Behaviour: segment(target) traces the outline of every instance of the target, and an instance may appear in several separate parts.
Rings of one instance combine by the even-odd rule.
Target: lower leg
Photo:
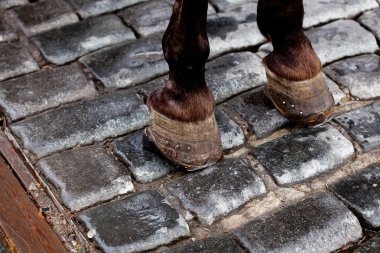
[[[148,99],[148,106],[168,117],[172,119],[187,122],[191,122],[203,120],[213,114],[214,110],[214,99],[212,93],[207,87],[205,80],[205,63],[209,54],[209,46],[206,29],[207,10],[208,4],[207,0],[193,1],[195,0],[176,0],[173,9],[173,13],[168,27],[164,35],[162,43],[165,58],[169,66],[169,79],[162,90],[157,91],[150,95]]]

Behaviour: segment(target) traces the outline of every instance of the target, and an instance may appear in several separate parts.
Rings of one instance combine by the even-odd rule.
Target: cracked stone
[[[377,9],[370,11],[369,11],[365,13],[359,18],[359,22],[363,24],[365,26],[370,30],[371,30],[378,40],[380,40],[380,8],[377,8]]]
[[[324,192],[320,192],[301,201],[281,209],[274,213],[266,215],[252,221],[235,231],[234,233],[245,247],[251,252],[313,252],[317,253],[332,252],[339,249],[351,242],[358,240],[362,237],[362,230],[359,222],[355,216],[339,201],[332,195]]]
[[[5,9],[16,6],[28,4],[29,3],[28,0],[0,0],[0,9]]]
[[[372,150],[380,147],[380,100],[368,106],[363,107],[343,114],[336,117],[335,116],[335,120],[347,130],[360,144],[364,149],[366,151]]]
[[[32,114],[48,109],[56,107],[64,103],[72,102],[78,100],[95,96],[97,92],[92,82],[86,78],[77,64],[51,69],[45,69],[13,79],[2,82],[0,86],[0,105],[5,111],[9,118],[13,121],[20,119]]]
[[[3,16],[0,16],[0,42],[8,41],[17,39],[17,35],[16,34],[12,29],[8,23],[6,21]]]
[[[112,146],[115,153],[124,163],[128,164],[128,167],[135,179],[139,182],[143,183],[147,183],[167,175],[172,171],[176,170],[176,167],[166,159],[162,157],[156,152],[145,147],[143,141],[143,131],[139,131],[139,132],[123,138],[117,140],[113,142]]]
[[[134,191],[134,188],[130,177],[116,160],[109,156],[102,147],[96,146],[89,146],[60,153],[40,160],[37,165],[41,170],[43,174],[58,190],[63,203],[72,211],[76,211],[88,207],[97,203],[111,199],[119,195]]]
[[[76,10],[78,11],[82,18],[86,18],[97,15],[110,12],[121,9],[125,7],[131,6],[138,3],[142,2],[147,0],[69,0]]]
[[[285,126],[289,121],[279,113],[268,98],[264,94],[263,89],[259,89],[251,92],[246,93],[227,102],[226,105],[229,109],[233,110],[249,123],[249,125],[253,132],[260,138],[268,136],[277,130]]]
[[[96,232],[94,239],[105,253],[118,252],[123,252],[127,253],[144,251],[155,248],[162,245],[170,243],[175,240],[182,237],[186,237],[190,235],[189,227],[183,217],[172,207],[168,203],[164,197],[157,190],[151,190],[140,192],[120,200],[102,205],[83,212],[79,215],[79,219],[83,222],[88,230],[95,230]]]
[[[227,253],[241,253],[246,252],[239,247],[239,246],[232,238],[228,236],[222,235],[223,236],[218,236],[205,239],[188,244],[184,246],[175,248],[161,252],[164,253],[216,253],[220,252]]]
[[[133,32],[123,24],[119,18],[113,15],[108,15],[84,20],[80,22],[72,24],[45,32],[32,37],[32,41],[39,47],[42,53],[47,60],[55,64],[63,64],[76,59],[79,57],[98,49],[128,40],[135,39]]]
[[[210,47],[210,59],[227,52],[239,50],[257,45],[266,41],[265,39],[258,30],[256,19],[257,13],[257,4],[253,3],[226,13],[219,13],[208,17],[207,28]]]
[[[39,66],[26,49],[18,42],[13,42],[11,43],[0,43],[0,81],[13,77],[32,72],[38,70]]]
[[[69,5],[63,1],[57,0],[42,0],[37,2],[27,5],[16,8],[10,11],[11,16],[14,18],[22,30],[27,36],[31,36],[40,33],[56,28],[70,24],[78,22],[79,20],[75,13],[71,9]]]
[[[309,27],[317,25],[322,23],[326,23],[333,20],[340,19],[344,19],[353,18],[365,11],[378,7],[378,3],[374,0],[363,0],[359,1],[355,0],[325,0],[321,1],[309,0],[304,0],[305,17],[304,20],[304,27]]]
[[[119,136],[142,128],[148,125],[150,121],[148,109],[138,97],[135,93],[122,92],[118,92],[101,96],[94,99],[82,101],[42,113],[33,117],[11,124],[11,128],[13,132],[21,141],[23,147],[39,157],[41,157],[79,145],[92,143],[96,141],[101,141],[107,138]]]
[[[206,68],[206,82],[213,93],[217,104],[231,97],[253,88],[263,85],[266,81],[265,70],[261,63],[261,59],[256,55],[249,52],[243,52],[241,53],[232,53],[218,58],[207,63]]]
[[[329,187],[353,210],[369,224],[373,227],[380,227],[380,164],[376,164],[370,166],[366,168],[361,172],[354,175],[349,176],[334,184]]]
[[[298,183],[317,176],[341,166],[350,160],[354,154],[354,149],[352,143],[348,140],[336,129],[329,125],[316,128],[301,129],[287,135],[263,144],[253,149],[252,153],[273,177],[279,185],[286,185]]]
[[[131,86],[148,81],[156,77],[167,73],[169,69],[163,55],[160,35],[153,35],[155,36],[148,37],[131,42],[98,51],[94,53],[81,58],[80,61],[87,65],[98,79],[102,81],[106,88],[121,88]]]
[[[377,236],[366,242],[357,249],[354,253],[378,253],[380,249],[380,237],[378,236]]]
[[[228,114],[223,111],[220,107],[216,107],[215,111],[215,115],[218,126],[220,131],[223,149],[224,150],[226,150],[234,148],[243,145],[245,140],[244,134],[242,128],[230,118]]]
[[[183,206],[190,211],[196,214],[201,223],[211,225],[217,219],[226,215],[244,204],[251,199],[266,193],[266,188],[263,182],[253,171],[248,161],[241,159],[230,159],[223,160],[211,166],[204,170],[190,174],[176,180],[168,185],[168,189],[179,198]]]
[[[347,87],[352,95],[361,99],[368,99],[375,98],[380,96],[380,56],[372,54],[370,55],[364,55],[351,58],[331,64],[324,69],[325,73],[329,75],[334,81],[343,86]]]

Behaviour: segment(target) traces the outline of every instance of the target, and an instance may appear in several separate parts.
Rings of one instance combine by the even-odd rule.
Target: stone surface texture
[[[257,147],[252,150],[253,155],[258,159],[275,179],[278,184],[285,185],[297,183],[309,179],[336,168],[347,162],[354,154],[354,149],[352,144],[337,130],[331,126],[326,125],[321,127],[309,129],[302,129],[269,142],[263,144]]]
[[[79,145],[91,143],[95,141],[100,141],[110,137],[115,137],[145,127],[149,122],[149,116],[147,108],[137,96],[136,94],[124,92],[120,92],[106,95],[90,100],[80,102],[46,112],[13,124],[11,126],[12,131],[19,137],[24,147],[37,156],[40,157]]]
[[[237,147],[238,147],[244,144],[245,139],[243,131],[241,127],[229,117],[227,113],[223,111],[220,107],[217,107],[215,111],[215,115],[218,126],[220,131],[223,149],[225,150],[230,149]]]
[[[13,43],[0,43],[0,81],[13,77],[20,76],[18,75],[26,74],[38,70],[39,66],[29,53],[26,48],[24,48],[18,41]]]
[[[86,226],[89,231],[96,231],[94,238],[105,253],[118,252],[139,252],[152,249],[163,244],[167,244],[181,237],[189,236],[189,228],[183,217],[174,209],[170,206],[162,195],[157,190],[151,190],[138,193],[120,200],[113,202],[85,211],[80,214],[79,218]]]
[[[33,36],[32,40],[40,49],[45,58],[49,61],[55,64],[63,64],[71,61],[85,54],[103,47],[108,46],[125,41],[134,39],[135,37],[132,31],[124,25],[120,19],[113,15],[108,15],[84,20],[80,22],[55,29]]]
[[[360,144],[367,151],[380,147],[380,102],[378,101],[368,106],[356,109],[343,114],[336,117],[335,120],[345,128]]]
[[[347,177],[336,183],[331,186],[331,189],[353,209],[357,213],[369,224],[373,227],[380,227],[380,164],[376,164],[366,168],[361,172],[354,175]]]
[[[42,0],[28,5],[17,7],[10,11],[11,16],[15,19],[17,23],[22,30],[27,36],[31,36],[40,33],[56,28],[70,24],[78,22],[79,20],[76,14],[72,11],[70,7],[66,2],[59,0]]]
[[[260,196],[266,192],[266,188],[262,180],[255,174],[250,166],[248,161],[240,159],[232,159],[222,161],[199,172],[187,175],[169,184],[168,188],[174,195],[178,197],[185,208],[196,214],[199,220],[205,224],[212,224],[218,218],[227,214],[245,203],[251,199]]]
[[[62,201],[71,211],[76,211],[103,201],[108,200],[118,195],[125,194],[135,190],[130,177],[117,161],[112,158],[104,151],[102,147],[96,146],[94,147],[90,146],[68,151],[45,158],[39,161],[37,165],[41,170],[45,177],[59,190]]]
[[[153,36],[137,40],[131,43],[122,44],[93,53],[80,59],[80,61],[89,67],[97,78],[102,81],[107,88],[122,88],[148,81],[153,78],[165,74],[168,70],[168,66],[163,57],[160,35],[155,35]]]
[[[5,9],[16,6],[23,5],[27,4],[29,2],[26,0],[0,0],[0,9]]]
[[[380,96],[380,56],[372,54],[370,55],[364,55],[351,58],[338,62],[332,64],[326,67],[324,70],[332,79],[340,85],[347,87],[352,95],[361,99],[368,99],[375,98]]]
[[[325,79],[328,87],[329,89],[332,93],[335,103],[335,105],[339,105],[347,96],[339,87],[336,83],[323,73]]]
[[[375,253],[379,252],[380,248],[380,237],[378,236],[366,242],[355,251],[354,253]]]
[[[92,82],[87,79],[77,64],[57,68],[51,69],[46,69],[0,83],[0,105],[12,121],[20,119],[32,114],[48,109],[53,108],[65,103],[95,96],[97,93]]]
[[[380,40],[380,8],[377,8],[377,9],[364,13],[359,19],[360,23],[361,23],[369,29],[371,30],[378,40]]]
[[[10,26],[6,21],[3,16],[0,16],[0,42],[9,41],[9,40],[13,40],[17,39],[17,35],[16,34]]]
[[[343,204],[330,194],[320,192],[300,202],[284,208],[277,212],[262,217],[252,221],[246,225],[234,232],[244,246],[251,252],[292,252],[296,253],[301,252],[305,252],[322,253],[334,251],[349,243],[360,239],[362,235],[362,230],[359,222],[355,216]]]

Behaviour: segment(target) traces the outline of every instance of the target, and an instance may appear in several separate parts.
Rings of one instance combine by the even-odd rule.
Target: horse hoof
[[[181,121],[170,119],[151,108],[152,126],[145,129],[145,134],[155,145],[162,155],[174,163],[183,167],[190,171],[201,169],[211,165],[218,161],[222,156],[222,149],[220,133],[216,122],[214,114],[202,121],[196,122],[179,122]]]
[[[269,98],[280,113],[291,121],[300,125],[311,126],[318,126],[328,121],[333,117],[334,107],[334,99],[321,73],[313,78],[301,81],[292,81],[279,77],[265,66],[268,82],[264,89],[265,95]]]

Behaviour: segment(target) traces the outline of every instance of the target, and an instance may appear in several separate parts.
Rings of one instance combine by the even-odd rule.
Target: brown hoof
[[[215,118],[214,114],[203,121],[195,122],[182,122],[168,118],[151,108],[152,126],[145,129],[146,136],[150,139],[164,156],[171,161],[191,171],[204,168],[217,162],[222,157],[222,148],[220,135]]]
[[[265,66],[268,82],[264,89],[265,94],[269,98],[280,113],[291,121],[301,125],[314,126],[320,125],[328,121],[333,117],[334,107],[334,99],[321,73],[313,78],[301,81],[292,81],[279,77],[271,71]]]

